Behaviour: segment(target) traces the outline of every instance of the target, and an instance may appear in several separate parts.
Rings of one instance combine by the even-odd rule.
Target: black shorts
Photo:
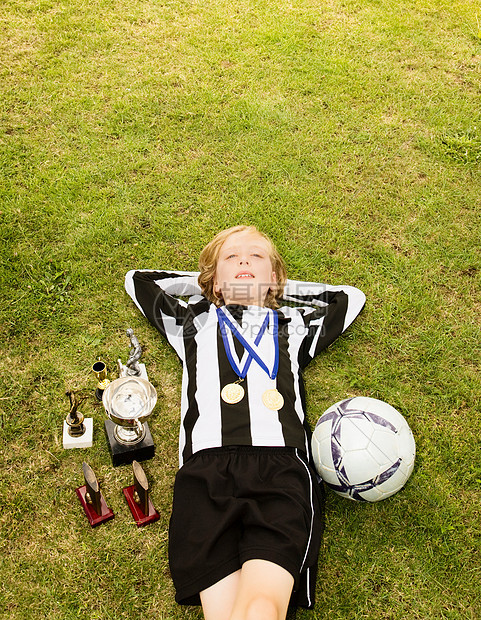
[[[177,473],[174,490],[173,507],[169,532],[169,559],[171,573],[176,591],[176,602],[183,604],[200,604],[199,593],[240,568],[245,561],[253,559],[269,560],[286,569],[294,578],[293,603],[310,608],[314,605],[314,590],[318,556],[323,526],[323,496],[315,475],[303,453],[293,448],[236,447],[204,450],[193,455]]]

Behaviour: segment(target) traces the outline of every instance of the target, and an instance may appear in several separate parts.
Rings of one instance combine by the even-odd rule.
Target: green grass
[[[315,612],[299,612],[297,618],[380,619],[474,619],[481,616],[480,555],[480,261],[481,153],[479,4],[471,1],[413,0],[330,0],[185,2],[181,0],[5,0],[1,8],[0,51],[1,330],[3,351],[0,361],[1,503],[0,616],[9,619],[201,618],[197,609],[176,607],[167,567],[167,532],[172,484],[177,466],[177,441],[181,372],[174,354],[141,317],[123,291],[123,274],[133,267],[195,268],[200,250],[220,228],[252,222],[274,238],[294,278],[358,285],[368,296],[366,310],[351,331],[306,371],[309,415],[312,422],[332,403],[354,393],[382,398],[403,412],[415,435],[418,453],[414,474],[402,492],[379,504],[359,505],[329,493]],[[158,455],[145,465],[161,520],[148,528],[136,529],[120,490],[131,483],[130,468],[112,468],[103,433],[104,412],[92,397],[81,410],[94,420],[95,445],[87,451],[62,449],[61,427],[68,410],[67,388],[95,389],[91,365],[101,356],[114,376],[117,357],[126,358],[130,325],[145,347],[144,360],[160,398],[151,424]],[[116,519],[91,531],[73,491],[82,484],[82,460],[94,467]]]

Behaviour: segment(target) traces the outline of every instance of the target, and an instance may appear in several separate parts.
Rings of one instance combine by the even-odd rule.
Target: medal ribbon
[[[238,328],[229,318],[220,306],[217,310],[218,320],[227,356],[233,369],[241,379],[245,378],[253,358],[272,380],[276,377],[278,369],[279,363],[278,326],[278,320],[277,313],[273,311],[273,336],[275,351],[275,358],[272,373],[257,352],[247,340],[243,337]],[[249,354],[243,369],[240,369],[234,360],[228,339],[226,325],[228,326],[234,335],[241,343]],[[257,347],[261,340],[267,328],[269,321],[269,310],[260,329],[253,344]]]

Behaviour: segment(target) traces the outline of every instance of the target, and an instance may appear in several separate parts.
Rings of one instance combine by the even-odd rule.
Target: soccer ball
[[[312,438],[312,453],[317,472],[330,488],[340,495],[353,500],[374,502],[387,498],[401,489],[412,473],[415,457],[415,441],[409,425],[401,414],[387,403],[370,397],[355,397],[338,402],[328,408],[318,420]]]

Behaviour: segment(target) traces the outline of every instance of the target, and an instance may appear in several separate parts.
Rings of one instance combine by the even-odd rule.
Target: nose
[[[247,256],[243,257],[244,256],[241,256],[239,261],[240,265],[245,264],[249,264],[249,260]]]

